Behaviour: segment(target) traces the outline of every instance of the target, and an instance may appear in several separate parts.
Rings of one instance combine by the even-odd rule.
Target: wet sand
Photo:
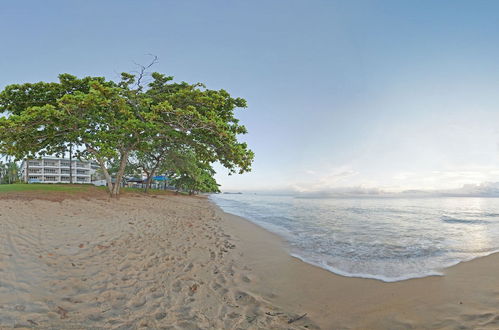
[[[457,329],[499,328],[499,255],[494,255],[458,265],[445,271],[445,276],[386,283],[375,280],[343,277],[305,263],[289,255],[283,242],[276,236],[241,218],[224,213],[205,198],[177,196],[126,196],[117,200],[82,198],[42,200],[17,198],[0,199],[0,328],[22,327],[95,328],[236,329],[414,329],[426,328]]]
[[[499,253],[456,265],[443,271],[446,276],[435,276],[389,283],[370,279],[344,277],[306,263],[289,255],[285,244],[277,236],[262,229],[256,225],[234,215],[225,215],[224,226],[244,253],[241,260],[253,270],[253,287],[246,289],[258,296],[270,291],[274,294],[270,301],[283,309],[306,314],[322,329],[499,329]]]

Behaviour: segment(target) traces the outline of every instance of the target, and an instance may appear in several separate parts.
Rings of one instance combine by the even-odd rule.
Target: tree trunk
[[[7,157],[7,163],[8,183],[11,184],[12,184],[12,180],[11,180],[13,172],[12,170],[11,161],[10,157]]]
[[[120,191],[121,183],[124,173],[128,159],[128,153],[129,152],[125,151],[120,153],[120,157],[121,156],[119,169],[116,176],[116,180],[113,186],[113,188],[111,192],[111,196],[113,197],[117,197],[119,195]]]
[[[28,183],[29,183],[29,157],[27,157],[26,160],[26,167],[25,182]]]
[[[107,169],[104,160],[101,158],[96,157],[103,172],[106,179],[106,183],[108,188],[108,191],[111,197],[117,197],[120,191],[121,180],[123,176],[128,159],[129,151],[121,151],[120,154],[120,165],[119,170],[116,176],[115,183],[112,183],[112,178]],[[88,151],[97,156],[97,152],[92,148],[90,146],[86,145]]]
[[[101,159],[97,159],[98,162],[104,175],[106,180],[106,184],[108,189],[108,191],[112,196],[113,187],[112,178],[109,173],[105,165],[105,162]]]
[[[155,169],[154,169],[149,173],[147,173],[147,177],[145,190],[146,194],[151,187],[152,181],[155,173]]]
[[[142,183],[142,188],[143,188],[145,193],[149,192],[148,191],[148,183],[150,179],[152,176],[152,174],[147,170],[143,167],[143,170],[146,174],[146,182],[145,186],[143,180]]]
[[[69,165],[70,177],[70,184],[73,184],[73,180],[72,163],[72,144],[70,144],[69,151],[69,163],[70,167]]]

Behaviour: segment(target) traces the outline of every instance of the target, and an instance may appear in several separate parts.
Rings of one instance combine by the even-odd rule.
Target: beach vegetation
[[[0,161],[0,184],[10,184],[15,183],[19,181],[19,167],[17,163],[16,162],[8,161],[6,162]]]
[[[234,109],[247,107],[243,98],[234,98],[225,90],[210,90],[200,83],[173,82],[173,77],[158,73],[151,73],[149,83],[144,83],[145,71],[150,65],[133,74],[123,72],[120,80],[115,82],[101,77],[89,77],[79,78],[66,74],[59,75],[59,82],[47,83],[43,82],[8,85],[0,94],[0,112],[6,115],[0,119],[0,152],[20,159],[65,153],[71,145],[76,157],[96,160],[107,183],[107,188],[112,197],[119,195],[122,181],[128,166],[133,165],[148,173],[148,181],[161,169],[176,174],[175,182],[189,191],[205,191],[218,187],[213,178],[214,171],[211,165],[216,162],[227,168],[230,174],[249,172],[254,155],[247,144],[238,140],[239,135],[248,132],[235,116]],[[177,156],[183,152],[187,155],[182,157],[184,166],[180,168],[171,168],[173,161],[164,161],[173,155]]]

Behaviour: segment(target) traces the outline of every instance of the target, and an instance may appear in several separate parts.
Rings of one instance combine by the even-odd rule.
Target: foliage
[[[188,171],[183,172],[179,171],[171,180],[171,185],[177,187],[177,189],[185,191],[191,194],[202,192],[220,192],[219,185],[213,177],[214,172],[211,166],[204,164],[196,164],[191,167]]]
[[[19,166],[14,162],[8,162],[4,163],[0,160],[0,184],[10,184],[15,183],[19,181]]]
[[[170,178],[170,185],[177,187],[177,189],[185,191],[191,194],[199,192],[219,192],[219,186],[213,176],[215,172],[209,162],[203,160],[191,149],[185,146],[181,148],[171,151],[162,164],[161,170]]]
[[[246,134],[246,128],[234,117],[234,109],[247,106],[244,99],[231,97],[225,90],[208,90],[202,84],[174,83],[172,77],[157,73],[152,73],[152,82],[144,87],[141,82],[144,72],[135,75],[123,73],[119,82],[107,81],[101,77],[86,77],[80,79],[67,74],[60,75],[58,83],[38,83],[7,86],[0,94],[0,111],[8,115],[0,120],[0,152],[14,156],[18,159],[35,157],[46,154],[60,154],[66,151],[68,143],[75,146],[77,157],[92,158],[97,161],[106,180],[110,194],[114,196],[119,194],[121,181],[131,158],[146,160],[161,155],[158,167],[172,150],[187,150],[195,155],[195,167],[178,175],[179,185],[194,187],[197,192],[215,188],[211,163],[218,161],[232,173],[243,173],[250,170],[253,154],[244,143],[238,142],[238,134]]]

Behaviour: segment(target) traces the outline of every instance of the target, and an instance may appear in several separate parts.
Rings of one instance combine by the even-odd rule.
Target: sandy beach
[[[494,255],[458,265],[445,271],[445,276],[431,277],[388,283],[375,280],[343,277],[305,263],[288,255],[285,244],[276,236],[245,220],[223,212],[205,197],[127,195],[112,201],[105,196],[73,196],[69,198],[47,195],[42,199],[20,194],[0,198],[0,328],[124,328],[207,329],[405,329],[435,328],[446,329],[499,328],[499,277],[499,255]]]

